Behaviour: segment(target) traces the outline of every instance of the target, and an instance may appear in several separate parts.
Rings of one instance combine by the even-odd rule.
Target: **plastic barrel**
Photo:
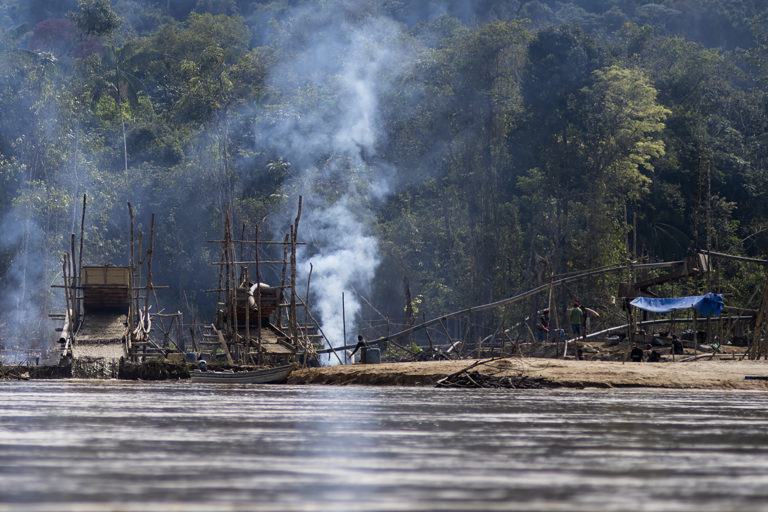
[[[367,348],[363,350],[362,361],[365,364],[377,364],[381,362],[380,349],[378,348]]]

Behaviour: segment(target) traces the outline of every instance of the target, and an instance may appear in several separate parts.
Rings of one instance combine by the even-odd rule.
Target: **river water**
[[[456,390],[399,387],[265,386],[60,380],[0,382],[0,511],[319,511],[728,511],[768,511],[768,394],[758,392],[633,390]]]

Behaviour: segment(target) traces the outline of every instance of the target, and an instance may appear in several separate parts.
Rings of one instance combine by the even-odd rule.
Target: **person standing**
[[[570,309],[569,314],[573,337],[578,339],[581,335],[581,327],[583,315],[583,312],[579,306],[579,302],[573,301],[573,307]]]
[[[354,354],[360,349],[361,353],[360,359],[364,364],[365,360],[366,349],[368,348],[368,345],[361,334],[357,336],[358,341],[354,349],[349,356],[350,360],[354,361]]]
[[[539,319],[537,324],[538,334],[538,340],[541,342],[547,340],[549,328],[548,329],[549,319],[549,309],[544,309]]]

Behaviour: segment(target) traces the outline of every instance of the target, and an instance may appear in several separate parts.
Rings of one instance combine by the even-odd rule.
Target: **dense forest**
[[[401,325],[509,297],[563,274],[612,265],[677,260],[702,249],[762,258],[768,248],[768,4],[759,0],[573,0],[284,0],[3,0],[0,13],[0,342],[9,346],[54,336],[46,314],[64,306],[52,285],[61,280],[62,259],[79,227],[83,193],[88,195],[84,260],[90,264],[128,264],[129,202],[141,230],[149,231],[150,214],[155,214],[154,283],[168,286],[160,298],[169,311],[182,311],[186,322],[210,322],[216,299],[204,290],[216,287],[218,248],[207,242],[222,237],[224,213],[231,203],[236,225],[282,239],[303,197],[300,264],[304,279],[313,264],[311,304],[330,339],[341,342],[341,293],[345,293],[348,336],[364,329],[367,336],[383,335],[382,318]],[[664,294],[724,293],[726,304],[756,307],[765,277],[761,266],[718,259],[713,277],[667,285]],[[561,322],[566,302],[577,299],[616,319],[623,318],[616,288],[625,275],[610,274],[557,288],[554,294]],[[514,324],[548,301],[544,295],[478,320],[478,335],[494,329],[501,319]]]

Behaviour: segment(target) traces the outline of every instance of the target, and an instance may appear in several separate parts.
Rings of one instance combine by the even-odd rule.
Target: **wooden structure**
[[[648,289],[655,286],[691,277],[702,275],[711,271],[711,267],[709,256],[704,253],[697,253],[678,262],[673,262],[674,265],[670,271],[665,274],[651,278],[637,280],[619,284],[618,296],[624,299],[633,299],[639,297],[658,297]]]
[[[759,308],[756,316],[752,342],[749,351],[749,357],[753,360],[757,360],[761,358],[768,359],[768,274],[767,274],[761,297]]]
[[[552,294],[552,289],[576,281],[606,274],[624,272],[628,270],[628,265],[617,265],[562,277],[510,297],[498,301],[461,310],[411,326],[402,330],[368,341],[369,345],[378,346],[390,343],[402,351],[409,352],[404,344],[410,335],[424,329],[431,345],[433,341],[428,329],[437,325],[444,334],[452,349],[457,346],[469,345],[466,332],[463,339],[457,342],[455,337],[450,335],[446,326],[446,321],[453,318],[466,317],[468,326],[470,316],[481,312],[502,308],[542,293]],[[654,285],[700,275],[705,275],[711,271],[710,256],[725,257],[767,265],[768,261],[710,252],[711,253],[697,253],[682,260],[667,262],[634,264],[630,267],[632,272],[654,269],[670,268],[669,272],[659,277],[635,281],[620,285],[621,295],[628,300],[642,294],[653,296],[648,288]],[[694,323],[702,320],[695,318],[642,322],[632,319],[624,325],[596,333],[602,335],[617,331],[628,331],[632,336],[636,333],[638,325],[651,325],[655,323]],[[764,299],[761,308],[763,312],[763,327],[762,344],[755,341],[755,351],[763,353],[768,357],[768,312],[768,292],[764,290]],[[509,330],[504,328],[503,314],[501,324],[487,340],[490,345],[497,338],[502,339],[502,353],[505,340]],[[356,346],[352,344],[319,350],[320,354],[352,349]],[[731,319],[743,323],[749,316],[738,315]],[[563,339],[564,349],[559,352],[564,355],[568,342]],[[508,340],[510,348],[514,346],[513,340]],[[525,321],[517,325],[526,326]],[[531,338],[535,335],[530,333]]]
[[[78,357],[78,345],[92,357],[125,358],[134,362],[146,356],[166,355],[168,350],[151,340],[152,320],[150,297],[156,305],[155,289],[163,288],[152,285],[151,263],[154,244],[154,215],[152,215],[149,248],[144,252],[142,248],[143,233],[135,234],[133,212],[129,202],[128,206],[131,224],[130,241],[130,264],[126,266],[101,265],[97,266],[82,266],[84,227],[81,223],[79,249],[76,253],[75,234],[71,235],[71,252],[65,256],[62,270],[64,281],[63,287],[66,305],[65,313],[51,316],[63,319],[59,340],[62,357]],[[86,199],[85,195],[83,199],[82,224],[85,218]],[[179,315],[159,315],[175,321]],[[141,285],[144,265],[146,267],[145,284]]]
[[[296,248],[298,244],[297,235],[301,212],[301,198],[299,198],[297,215],[283,241],[260,241],[258,226],[254,227],[254,238],[246,238],[244,225],[242,237],[234,238],[231,207],[225,213],[224,239],[208,241],[222,246],[220,260],[211,263],[219,269],[218,289],[208,291],[217,293],[217,305],[214,322],[204,328],[201,351],[215,357],[220,349],[229,364],[274,366],[289,363],[307,364],[316,355],[312,340],[323,335],[314,333],[320,329],[308,309],[308,299],[302,299],[297,292]],[[268,265],[279,266],[282,282],[270,284],[262,282],[262,267]],[[272,259],[261,257],[267,248],[282,248],[282,259]]]

